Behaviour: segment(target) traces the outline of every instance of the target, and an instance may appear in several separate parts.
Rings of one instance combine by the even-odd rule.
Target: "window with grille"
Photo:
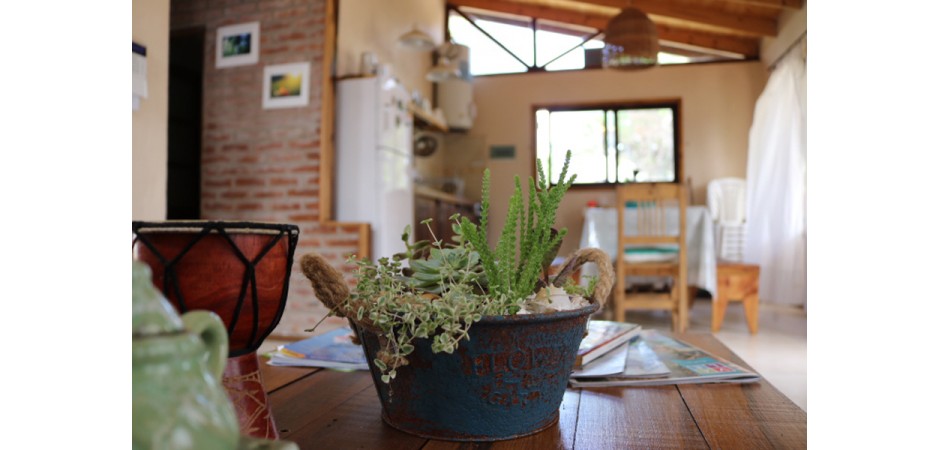
[[[577,173],[576,185],[609,185],[628,182],[677,182],[682,181],[679,124],[680,100],[651,102],[582,106],[541,106],[535,108],[536,138],[536,157],[540,159],[551,180],[558,180],[567,150],[573,152],[568,174]]]
[[[463,8],[448,7],[447,34],[451,40],[470,49],[470,72],[472,76],[518,73],[587,69],[601,67],[601,51],[604,46],[602,30],[548,20],[462,7]],[[692,63],[694,58],[665,52],[659,52],[659,65]]]

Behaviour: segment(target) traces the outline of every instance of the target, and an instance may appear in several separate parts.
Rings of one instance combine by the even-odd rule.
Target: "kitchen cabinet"
[[[477,213],[476,202],[439,191],[416,185],[414,202],[415,208],[415,226],[414,241],[426,240],[433,241],[435,238],[451,244],[454,233],[450,217],[457,212],[478,224],[480,219]],[[434,219],[427,226],[420,223],[427,218]]]

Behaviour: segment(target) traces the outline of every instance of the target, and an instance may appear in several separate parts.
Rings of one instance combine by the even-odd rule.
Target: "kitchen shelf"
[[[425,110],[420,108],[418,108],[411,104],[409,104],[408,109],[413,114],[415,121],[415,126],[419,128],[423,127],[446,133],[450,130],[447,124],[441,121]]]

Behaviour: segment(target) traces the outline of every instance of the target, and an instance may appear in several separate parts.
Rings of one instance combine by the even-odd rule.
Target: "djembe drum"
[[[296,225],[246,222],[195,221],[138,222],[133,221],[133,256],[151,266],[153,281],[181,314],[191,310],[211,310],[223,320],[229,334],[229,356],[222,381],[235,407],[242,434],[274,440],[279,438],[262,382],[258,361],[257,350],[279,322],[285,307],[294,252],[298,241],[299,229]]]

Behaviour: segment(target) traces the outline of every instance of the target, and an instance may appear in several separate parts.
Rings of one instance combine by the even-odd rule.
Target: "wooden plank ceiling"
[[[759,57],[761,37],[777,37],[779,16],[788,8],[794,10],[802,8],[804,0],[447,0],[448,4],[465,12],[484,15],[489,12],[534,18],[538,20],[578,26],[603,31],[610,19],[619,13],[621,9],[631,5],[645,12],[656,25],[662,49],[674,53],[690,55],[716,55],[734,58],[755,59]]]

